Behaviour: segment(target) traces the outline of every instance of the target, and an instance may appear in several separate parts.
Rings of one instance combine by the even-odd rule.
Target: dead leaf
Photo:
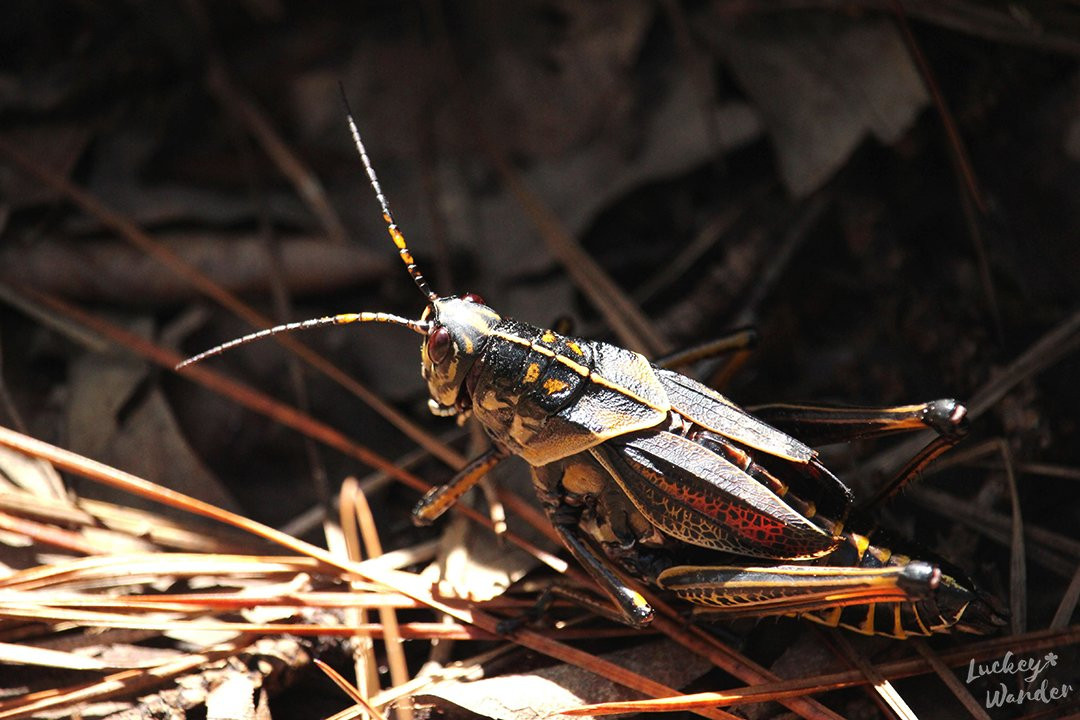
[[[84,356],[72,362],[69,378],[68,424],[71,450],[128,470],[150,480],[226,508],[237,508],[234,500],[193,453],[181,433],[165,397],[156,386],[145,384],[148,370],[142,361],[126,357],[98,354]],[[84,489],[100,499],[110,499],[113,491],[89,485]],[[124,493],[116,500],[130,507],[140,506],[140,500]],[[190,515],[179,513],[185,523],[192,523]],[[156,511],[168,512],[155,504],[150,507]]]
[[[0,280],[34,287],[40,291],[69,298],[124,303],[136,298],[141,305],[173,303],[198,297],[198,292],[185,280],[145,253],[121,241],[58,240],[50,238],[29,246],[13,242],[0,247]],[[310,236],[294,236],[281,239],[281,278],[289,293],[329,292],[341,288],[354,288],[383,280],[396,266],[395,259],[384,252],[371,252],[354,245],[345,246]],[[231,292],[240,294],[269,292],[273,274],[271,259],[262,240],[253,234],[227,238],[206,234],[173,234],[158,240],[189,263],[203,270]]]
[[[258,688],[250,674],[229,670],[222,680],[208,695],[206,700],[207,714],[207,720],[253,720],[255,713],[254,695]]]
[[[19,488],[40,498],[70,504],[61,478],[54,468],[44,461],[4,448],[0,448],[0,492],[10,489]]]
[[[826,182],[843,164],[869,133],[886,145],[895,142],[906,132],[929,100],[922,81],[895,26],[886,18],[848,19],[833,13],[801,13],[750,19],[733,26],[717,24],[714,39],[736,79],[759,110],[774,145],[781,175],[788,189],[797,197],[807,196]]]
[[[450,597],[460,597],[481,602],[497,597],[539,563],[535,557],[512,545],[499,541],[490,528],[482,527],[460,515],[455,515],[448,524],[440,540],[438,558],[424,571],[424,576],[439,584],[441,594]],[[508,462],[496,468],[492,474],[492,480],[498,486],[512,491],[535,503],[535,496],[528,474],[519,462]],[[550,543],[534,528],[521,521],[513,526],[514,532],[543,547],[551,547]],[[473,505],[482,513],[488,512],[481,495],[473,496],[481,501]]]
[[[438,684],[414,698],[421,703],[429,702],[440,706],[446,712],[460,716],[461,710],[497,720],[538,720],[557,714],[561,710],[585,704],[633,699],[644,697],[624,687],[572,666],[560,664],[525,674],[512,674],[469,682],[451,681]],[[606,660],[672,687],[683,687],[712,668],[709,662],[664,638],[651,643],[600,656]]]
[[[664,86],[663,96],[650,110],[645,133],[634,153],[628,154],[617,137],[595,142],[580,151],[539,163],[521,177],[527,187],[541,197],[574,236],[581,235],[605,205],[647,182],[680,175],[713,159],[715,152],[738,147],[760,137],[761,125],[751,106],[737,101],[717,106],[712,124],[700,113],[686,113],[686,106],[695,104],[698,92],[691,79],[672,72]],[[513,275],[538,274],[551,266],[551,255],[542,242],[537,242],[533,225],[512,196],[502,194],[481,205],[482,226],[500,228],[499,241],[476,251],[491,268],[513,268]],[[513,284],[501,289],[500,305],[508,315],[546,323],[559,314],[570,314],[572,290],[534,282]],[[710,125],[720,128],[720,138],[714,138],[710,132]],[[537,308],[543,308],[543,316],[537,316]]]
[[[654,3],[636,0],[613,3],[586,3],[564,0],[542,7],[536,3],[523,14],[519,8],[496,11],[495,21],[503,24],[502,40],[490,62],[493,126],[506,150],[543,158],[561,156],[591,138],[632,121],[635,99],[633,67],[654,15]],[[546,32],[536,32],[536,25],[549,25]]]

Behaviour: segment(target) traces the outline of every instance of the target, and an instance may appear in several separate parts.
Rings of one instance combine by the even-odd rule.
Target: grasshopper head
[[[469,400],[463,390],[465,379],[479,356],[492,329],[502,319],[497,313],[485,305],[478,296],[470,294],[460,297],[433,298],[420,320],[428,324],[428,333],[421,349],[422,375],[428,384],[430,394],[429,405],[435,415],[453,415],[467,408]]]
[[[410,276],[429,303],[420,321],[413,321],[411,328],[427,333],[422,348],[422,375],[429,385],[429,406],[434,414],[444,416],[455,415],[469,408],[469,398],[461,392],[467,376],[476,361],[491,330],[502,319],[475,295],[440,297],[428,284],[418,267],[395,221],[377,178],[342,90],[349,125],[355,145],[382,210],[389,234]]]

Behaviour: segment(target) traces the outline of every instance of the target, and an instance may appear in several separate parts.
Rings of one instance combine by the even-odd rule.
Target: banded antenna
[[[413,257],[406,244],[405,239],[394,219],[387,199],[384,194],[357,127],[345,91],[343,84],[339,82],[339,88],[353,140],[381,208],[383,217],[390,235],[399,252],[408,272],[421,292],[431,301],[437,300],[439,296],[431,288],[417,266]]]
[[[405,327],[421,335],[427,335],[430,329],[430,322],[423,320],[415,320],[381,312],[362,312],[360,313],[346,313],[284,324],[258,331],[226,342],[187,359],[177,365],[174,369],[179,370],[210,357],[215,356],[241,345],[274,335],[330,325],[340,325],[373,322],[389,323]]]
[[[361,312],[357,313],[346,313],[284,324],[258,331],[226,342],[185,360],[177,365],[175,369],[179,370],[242,345],[270,336],[331,325],[378,322],[402,326],[422,335],[428,335],[432,324],[424,320],[415,320],[381,312]],[[408,272],[422,293],[432,302],[440,297],[432,290],[419,270],[393,217],[361,138],[345,93],[343,85],[339,84],[348,122],[354,142],[382,210],[389,234],[397,247]]]

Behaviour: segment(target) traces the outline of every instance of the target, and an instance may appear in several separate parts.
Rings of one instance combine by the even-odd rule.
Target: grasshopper
[[[352,117],[347,113],[351,133],[392,239],[411,278],[429,303],[418,321],[380,312],[347,313],[282,325],[232,340],[186,360],[180,367],[272,334],[330,325],[388,322],[421,334],[421,373],[428,386],[430,410],[437,416],[475,417],[491,439],[493,447],[467,464],[450,482],[429,492],[412,511],[417,524],[431,524],[505,457],[516,455],[528,462],[537,494],[564,545],[605,591],[626,623],[642,627],[653,619],[653,607],[623,578],[626,572],[711,613],[725,616],[791,614],[860,632],[900,638],[955,630],[984,633],[1004,623],[1004,609],[957,570],[939,561],[915,560],[846,527],[853,500],[850,490],[821,463],[812,445],[928,428],[938,436],[900,470],[890,488],[893,493],[966,434],[965,408],[953,399],[877,410],[774,404],[750,413],[706,385],[629,350],[608,343],[574,338],[502,316],[474,294],[443,296],[434,292],[420,271],[393,216]]]

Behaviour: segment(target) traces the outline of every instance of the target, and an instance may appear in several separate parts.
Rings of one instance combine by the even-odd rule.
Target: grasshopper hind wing
[[[615,438],[591,449],[592,453],[643,515],[664,534],[696,546],[756,557],[779,559],[803,559],[819,557],[833,550],[838,540],[793,509],[780,498],[733,464],[697,443],[669,432],[654,431]]]

